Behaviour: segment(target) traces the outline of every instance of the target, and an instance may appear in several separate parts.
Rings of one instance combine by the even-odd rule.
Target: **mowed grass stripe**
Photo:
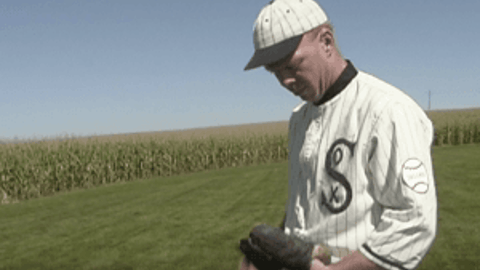
[[[426,259],[428,267],[421,267],[421,269],[480,269],[480,259],[478,255],[480,251],[478,243],[480,242],[480,232],[478,228],[480,223],[480,201],[478,197],[478,192],[480,185],[480,168],[479,164],[480,150],[480,145],[476,144],[474,145],[450,146],[434,148],[434,167],[437,180],[439,203],[439,232],[431,254]]]
[[[282,218],[287,195],[287,162],[274,164],[229,169],[165,178],[159,178],[113,185],[89,190],[77,191],[0,207],[0,269],[236,269],[241,256],[237,249],[238,240],[246,236],[254,224],[264,223],[278,225]],[[439,231],[434,245],[419,269],[479,269],[480,262],[477,255],[480,251],[477,244],[480,240],[477,190],[479,185],[480,172],[478,164],[480,145],[465,145],[453,147],[434,147],[434,160],[439,199]]]
[[[238,259],[236,245],[240,236],[246,235],[254,222],[280,223],[287,194],[287,163],[242,168],[237,168],[166,178],[160,178],[114,185],[89,190],[77,191],[0,207],[0,269],[230,269]]]

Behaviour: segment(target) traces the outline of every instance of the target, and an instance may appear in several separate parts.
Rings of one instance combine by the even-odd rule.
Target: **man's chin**
[[[309,96],[305,96],[307,97],[300,96],[302,100],[309,102],[316,103],[320,101],[322,97],[321,95],[317,95],[313,97]]]

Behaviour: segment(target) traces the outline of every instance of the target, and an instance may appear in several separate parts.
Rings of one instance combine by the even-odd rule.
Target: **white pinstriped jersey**
[[[310,102],[304,102],[295,109],[290,119],[289,134],[289,193],[286,209],[285,231],[296,235],[308,241],[327,245],[334,254],[333,262],[356,250],[377,264],[387,269],[414,269],[427,253],[435,238],[437,226],[437,198],[432,166],[431,147],[433,140],[433,125],[424,112],[412,99],[398,89],[371,75],[360,71],[341,92],[323,104],[316,106]]]

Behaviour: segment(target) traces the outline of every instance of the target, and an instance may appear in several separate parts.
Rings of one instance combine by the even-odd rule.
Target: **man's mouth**
[[[301,95],[305,92],[305,88],[303,88],[301,89],[294,94],[297,96],[303,96]]]
[[[303,88],[300,89],[294,88],[294,95],[297,96],[301,96],[301,93],[302,95],[305,89]]]

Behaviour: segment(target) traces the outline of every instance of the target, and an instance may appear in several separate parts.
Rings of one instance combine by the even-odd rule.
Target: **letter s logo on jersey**
[[[327,153],[325,161],[325,167],[329,176],[333,178],[333,182],[330,186],[330,193],[328,198],[323,189],[321,195],[321,206],[325,206],[332,214],[338,214],[346,210],[350,204],[352,199],[352,188],[345,176],[336,170],[347,155],[348,154],[353,158],[355,143],[350,142],[342,138],[334,142]],[[339,191],[339,188],[344,189]]]

